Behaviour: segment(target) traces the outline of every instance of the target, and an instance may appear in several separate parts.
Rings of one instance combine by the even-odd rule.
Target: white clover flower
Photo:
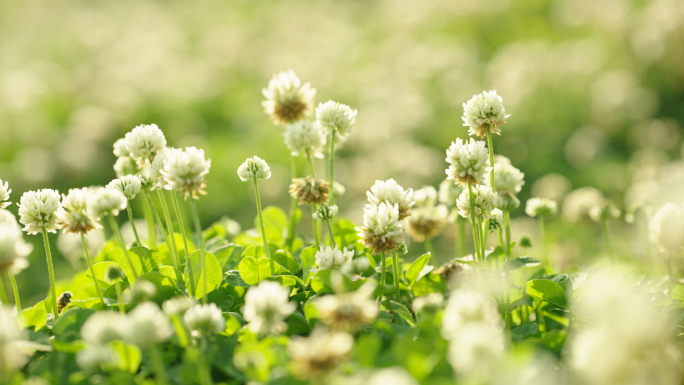
[[[323,203],[311,216],[318,221],[323,222],[333,218],[337,215],[338,211],[338,207],[335,205],[329,206]]]
[[[28,260],[25,258],[30,254],[33,249],[32,245],[24,241],[22,232],[20,226],[15,222],[8,221],[6,222],[0,222],[0,272],[10,271],[13,274],[17,274],[28,266]]]
[[[404,232],[406,225],[406,221],[400,219],[398,203],[393,205],[386,202],[381,202],[378,206],[372,205],[367,205],[364,209],[364,225],[361,227],[356,227],[361,242],[367,247],[371,249],[373,254],[377,254],[381,252],[391,252],[396,250],[405,243]]]
[[[16,309],[0,304],[0,331],[0,371],[4,373],[12,369],[19,369],[27,362],[28,358],[25,352],[27,350],[21,346],[22,340],[26,339],[26,332],[22,330],[17,322],[18,318],[16,313]]]
[[[307,120],[301,120],[285,126],[285,131],[283,135],[285,144],[293,156],[307,153],[314,157],[323,158],[321,151],[326,142],[326,136],[324,130],[318,123]]]
[[[352,109],[348,106],[331,100],[324,103],[320,103],[316,109],[316,117],[319,124],[328,131],[336,131],[345,136],[349,134],[351,130],[351,126],[354,124],[358,111]]]
[[[596,222],[601,222],[607,220],[612,220],[616,219],[620,217],[621,212],[615,205],[612,201],[608,200],[603,200],[601,203],[593,207],[589,210],[589,214],[590,218]]]
[[[280,334],[286,330],[287,326],[284,320],[296,310],[296,304],[289,301],[290,292],[287,288],[281,287],[280,283],[269,281],[261,281],[258,286],[253,286],[249,288],[245,296],[245,304],[243,310],[244,319],[249,322],[249,329],[253,332],[261,335],[274,334]]]
[[[370,263],[367,257],[362,256],[355,259],[352,259],[349,263],[342,266],[341,271],[345,274],[349,276],[352,280],[356,280],[366,271],[371,267]]]
[[[173,328],[165,314],[161,311],[157,305],[151,302],[140,303],[133,311],[128,314],[128,331],[126,337],[129,342],[133,343],[143,348],[149,347],[156,343],[164,341],[171,337],[173,333]]]
[[[445,179],[440,183],[438,196],[439,202],[446,205],[450,208],[455,207],[459,196],[462,192],[463,188],[457,185],[454,180],[449,179]]]
[[[211,159],[205,159],[204,150],[193,147],[186,147],[184,151],[172,151],[166,154],[164,165],[160,172],[164,180],[164,187],[168,190],[174,190],[179,192],[187,198],[199,199],[198,194],[202,195],[206,195],[204,189],[206,186],[206,178],[211,166]]]
[[[164,312],[168,317],[173,315],[181,317],[185,314],[185,312],[193,306],[194,302],[188,298],[184,296],[178,296],[168,300],[164,302],[162,308]]]
[[[489,299],[482,294],[476,291],[468,289],[461,289],[452,291],[446,306],[442,320],[442,327],[441,334],[445,339],[450,340],[458,331],[471,324],[479,324],[494,328],[500,328],[501,318],[495,304]]]
[[[482,185],[472,186],[473,198],[473,204],[476,217],[477,216],[482,215],[488,218],[493,210],[493,204],[497,195],[493,192],[490,186]],[[468,189],[464,189],[457,202],[457,206],[459,210],[459,214],[464,218],[469,218],[471,214],[471,203],[469,191]]]
[[[140,172],[136,175],[139,179],[141,183],[141,190],[150,190],[156,187],[158,181],[152,178],[150,172],[151,166],[147,164]]]
[[[152,283],[144,279],[140,279],[135,281],[128,291],[124,295],[124,301],[128,302],[137,303],[151,300],[157,292],[156,286]]]
[[[672,203],[668,203],[661,208],[655,215],[651,221],[650,228],[650,237],[651,241],[658,245],[663,249],[675,253],[684,248],[684,207]]]
[[[5,181],[3,185],[3,182],[1,178],[0,181],[0,209],[4,209],[5,208],[11,204],[11,202],[8,202],[10,195],[12,191],[9,187],[9,185],[7,181]]]
[[[319,269],[313,269],[317,271],[322,269],[333,270],[331,269],[339,270],[345,265],[350,263],[354,255],[354,250],[347,251],[346,247],[340,251],[336,245],[334,249],[329,246],[325,249],[322,245],[315,255],[316,265]]]
[[[128,156],[118,158],[113,167],[116,174],[119,178],[127,175],[136,174],[138,170],[135,160],[129,156]]]
[[[520,192],[524,183],[524,173],[523,173],[509,163],[503,162],[495,162],[494,169],[494,190],[500,195],[510,195],[515,196]]]
[[[379,306],[376,299],[370,298],[376,286],[366,283],[355,291],[320,297],[315,301],[315,305],[318,311],[320,321],[333,330],[341,330],[354,332],[359,330],[362,324],[369,324],[375,321],[379,313]]]
[[[453,180],[460,185],[463,186],[469,183],[475,185],[484,185],[489,183],[486,177],[491,171],[488,150],[484,141],[476,141],[471,138],[466,142],[458,137],[447,150],[447,155],[446,160],[450,165],[446,172],[448,179]]]
[[[126,140],[123,138],[121,138],[116,141],[115,142],[113,146],[113,152],[115,156],[119,158],[124,157],[129,157],[132,155],[131,154],[127,147]]]
[[[411,189],[404,190],[402,186],[398,185],[394,179],[390,179],[385,181],[376,180],[375,184],[371,187],[370,191],[366,192],[368,200],[371,204],[377,206],[384,202],[390,205],[397,205],[399,210],[399,219],[407,218],[411,213],[411,209],[415,202],[413,200],[413,190]]]
[[[19,209],[20,222],[25,226],[23,230],[30,234],[37,234],[44,230],[55,233],[57,229],[61,229],[62,225],[59,220],[63,214],[63,209],[60,202],[60,195],[56,190],[48,189],[44,189],[36,191],[29,191],[23,194],[20,200]]]
[[[117,358],[116,354],[113,348],[107,345],[88,345],[77,353],[75,358],[78,366],[83,370],[90,373],[101,371],[108,366],[115,363]]]
[[[157,153],[154,160],[150,163],[150,167],[146,169],[149,175],[150,179],[155,182],[155,187],[164,188],[165,182],[161,172],[165,165],[166,159],[170,156],[175,156],[175,154],[182,152],[182,150],[170,147],[167,147]]]
[[[499,126],[503,125],[511,114],[505,114],[505,109],[502,102],[502,98],[493,90],[488,92],[484,91],[483,93],[473,96],[467,103],[463,103],[464,113],[462,117],[465,126],[470,127],[469,131],[469,135],[477,135],[482,138],[485,137],[488,131],[500,135],[500,130]]]
[[[266,162],[262,159],[257,156],[247,159],[238,169],[238,175],[242,181],[247,181],[259,179],[268,179],[271,177],[271,173],[270,168]]]
[[[396,366],[395,367],[385,368],[376,370],[371,374],[366,383],[368,385],[419,385],[419,382],[415,379],[403,368]]]
[[[414,299],[412,304],[412,308],[415,314],[426,313],[430,313],[436,311],[444,306],[444,296],[438,292],[434,292],[421,296]]]
[[[448,360],[457,374],[461,377],[468,378],[474,381],[473,383],[489,383],[485,380],[490,377],[495,373],[500,361],[504,356],[504,338],[501,328],[479,323],[471,323],[463,327],[454,333],[451,337],[448,354]]]
[[[262,93],[266,100],[262,101],[262,105],[265,111],[271,118],[275,124],[282,125],[298,121],[312,114],[316,91],[308,82],[302,85],[299,79],[293,70],[282,71],[272,77],[266,89],[262,89]]]
[[[196,305],[187,310],[184,316],[185,322],[191,332],[192,335],[196,337],[224,332],[227,323],[223,317],[221,309],[217,307],[215,303],[211,303],[206,305]]]
[[[565,198],[563,202],[563,213],[566,218],[572,222],[576,222],[589,216],[589,210],[593,207],[598,204],[604,199],[602,193],[593,187],[583,187],[570,192]]]
[[[139,177],[135,175],[127,175],[120,178],[113,180],[105,187],[115,189],[121,191],[128,200],[134,199],[136,195],[140,192],[142,187],[141,182]]]
[[[421,207],[412,211],[412,215],[409,217],[407,229],[407,233],[417,242],[422,242],[427,239],[431,239],[435,237],[439,234],[446,223],[448,215],[448,210],[445,205],[440,205],[436,206],[431,206]]]
[[[85,188],[79,189],[70,189],[68,195],[63,195],[62,203],[65,210],[60,220],[64,225],[64,232],[75,234],[86,234],[92,230],[98,230],[102,228],[98,221],[91,216],[88,210],[88,196],[92,193],[90,189]]]
[[[125,143],[130,155],[137,163],[140,168],[145,164],[153,161],[157,153],[166,147],[166,140],[163,133],[155,123],[150,125],[141,125],[137,126],[131,131],[125,135]]]
[[[118,216],[119,212],[126,209],[127,205],[127,200],[124,194],[119,190],[106,187],[98,187],[90,189],[87,199],[88,210],[90,217],[98,219],[106,215]]]
[[[435,205],[437,201],[438,194],[436,189],[432,186],[424,186],[419,189],[415,190],[412,197],[415,202],[415,207],[430,207]]]
[[[549,199],[541,198],[531,198],[526,202],[526,206],[525,211],[528,216],[533,217],[548,217],[553,216],[557,214],[557,206],[556,202]]]
[[[321,377],[337,367],[342,362],[346,359],[351,352],[354,344],[354,340],[352,336],[344,332],[334,331],[330,332],[320,328],[315,328],[309,337],[293,336],[288,343],[287,350],[290,357],[295,366],[295,371],[298,377],[316,379]]]
[[[503,213],[500,209],[496,208],[491,211],[490,216],[489,228],[488,230],[490,233],[504,228],[504,215]]]
[[[103,311],[97,312],[90,316],[83,325],[81,329],[81,338],[87,343],[95,345],[104,345],[112,341],[124,339],[129,328],[128,321],[125,315],[118,312]]]

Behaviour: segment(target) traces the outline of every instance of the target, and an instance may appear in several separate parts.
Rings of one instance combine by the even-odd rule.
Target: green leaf
[[[395,323],[400,324],[411,326],[415,326],[415,321],[412,314],[410,312],[403,304],[391,300],[387,302],[387,306],[390,310],[394,316]]]
[[[671,296],[670,296],[672,300],[684,302],[684,287],[680,286],[678,286],[672,290]]]
[[[218,261],[214,255],[203,250],[197,250],[189,256],[189,263],[186,265],[184,273],[187,287],[193,287],[190,283],[192,279],[196,289],[195,298],[203,298],[207,293],[212,291],[222,281],[223,275]],[[206,293],[204,286],[204,271],[202,271],[202,259],[203,255],[206,263]],[[191,278],[189,272],[189,267],[191,267],[193,274]]]
[[[291,336],[293,335],[302,334],[308,333],[310,330],[310,326],[308,321],[304,314],[297,309],[287,320],[287,326],[288,324],[287,334]]]
[[[537,259],[529,256],[522,256],[508,262],[508,269],[513,270],[528,267],[538,266],[541,262]]]
[[[44,326],[45,326],[47,318],[47,312],[45,306],[45,301],[40,301],[32,308],[24,309],[20,315],[20,319],[23,323],[23,328],[33,327],[35,331],[38,330]]]
[[[333,226],[336,241],[337,245],[341,248],[345,247],[349,247],[353,249],[358,243],[359,238],[358,233],[355,228],[356,227],[354,223],[344,218],[339,218],[341,219],[336,220]]]
[[[521,341],[529,337],[532,337],[538,335],[539,331],[537,323],[529,323],[527,324],[523,324],[519,326],[512,329],[511,331],[511,335],[514,341]]]
[[[287,225],[287,216],[283,210],[275,206],[267,206],[262,212],[264,222],[266,237],[269,243],[282,244],[284,231]],[[259,220],[257,215],[254,221],[256,229],[260,229]]]
[[[80,331],[82,326],[90,315],[94,314],[96,311],[89,309],[71,309],[62,313],[56,321],[52,329],[56,341],[67,342],[75,341],[81,339]]]
[[[165,242],[160,244],[157,250],[160,256],[159,263],[161,265],[173,265],[173,263],[168,246]],[[177,252],[181,263],[185,263],[185,257],[183,237],[180,233],[173,233],[173,239],[175,242]],[[195,251],[194,245],[188,238],[188,248],[190,254]]]
[[[181,291],[176,287],[176,283],[174,280],[158,271],[154,271],[143,274],[138,278],[143,279],[153,284],[156,288],[156,293],[152,300],[154,303],[161,304],[165,301],[181,294]]]
[[[238,332],[242,327],[245,323],[243,318],[237,313],[229,313],[225,312],[223,315],[226,321],[226,325],[225,329],[222,334],[227,335],[225,336],[230,336]]]
[[[129,250],[130,260],[131,264],[123,251],[119,261],[119,265],[126,275],[126,276],[131,284],[136,280],[135,275],[139,276],[146,272],[156,269],[159,266],[160,256],[157,251],[138,246]],[[141,260],[143,263],[141,266]]]
[[[409,267],[405,274],[406,278],[409,282],[409,286],[411,286],[422,276],[419,276],[428,263],[431,257],[431,253],[426,253],[415,260]],[[428,273],[424,273],[424,275]]]
[[[291,275],[276,275],[266,278],[267,280],[279,282],[283,286],[288,286],[292,288],[299,287],[303,286],[303,283],[299,277]]]
[[[278,250],[276,253],[272,254],[272,258],[282,266],[286,268],[292,275],[297,274],[301,270],[301,266],[289,252],[282,250]]]
[[[276,274],[286,274],[290,272],[273,260],[268,258],[256,258],[247,256],[243,258],[238,267],[238,270],[243,281],[251,285],[256,285],[262,280]]]
[[[242,257],[244,250],[242,246],[237,244],[232,243],[225,246],[215,251],[214,254],[222,268],[222,272],[224,273],[237,267]]]
[[[226,272],[224,276],[224,280],[228,285],[233,286],[243,287],[247,287],[251,286],[242,279],[238,270],[231,270],[227,272]]]
[[[638,285],[641,281],[643,281],[646,276],[646,272],[643,270],[630,270],[626,272],[625,272],[623,276],[630,286],[634,286]]]
[[[104,262],[97,263],[93,265],[93,269],[88,269],[86,273],[87,278],[94,284],[96,278],[100,288],[103,292],[107,290],[110,285],[105,279],[105,273],[110,266],[120,267],[117,263],[108,261]]]
[[[439,274],[431,272],[422,279],[418,280],[413,286],[411,290],[416,297],[428,294],[433,292],[444,293],[448,289],[446,279]]]
[[[230,291],[226,288],[220,285],[217,289],[209,293],[207,297],[208,302],[216,304],[222,311],[229,311],[233,305],[234,301],[232,296],[230,295]]]
[[[141,364],[142,354],[140,350],[137,346],[125,343],[122,341],[113,341],[109,343],[116,354],[117,358],[115,368],[132,373],[136,373]]]
[[[313,277],[311,283],[311,287],[313,291],[319,294],[324,293],[333,293],[343,291],[352,291],[357,289],[363,282],[359,281],[354,282],[347,276],[336,270],[319,270]]]
[[[311,270],[315,264],[315,260],[316,248],[315,246],[311,246],[301,251],[300,258],[302,262],[303,272],[302,279],[305,284],[308,284],[309,279]]]
[[[557,283],[553,281],[544,279],[537,279],[526,282],[526,293],[536,299],[548,302],[566,310],[568,305],[565,290]]]

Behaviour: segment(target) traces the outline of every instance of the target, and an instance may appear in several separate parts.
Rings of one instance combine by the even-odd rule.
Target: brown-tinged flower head
[[[379,312],[377,300],[370,298],[375,288],[374,284],[366,283],[356,291],[352,292],[323,296],[316,300],[315,305],[318,311],[319,320],[333,330],[355,332],[359,330],[362,324],[369,324],[375,321]]]
[[[308,338],[299,336],[293,336],[288,345],[288,352],[294,365],[294,370],[297,377],[304,379],[309,379],[316,382],[322,381],[326,375],[336,368],[342,362],[347,359],[353,347],[354,341],[351,335],[347,333],[338,331],[327,331],[322,328],[316,328]]]
[[[314,99],[317,92],[308,82],[302,85],[300,80],[293,70],[286,70],[274,75],[270,81],[267,87],[262,90],[263,96],[267,99],[261,102],[265,111],[271,118],[274,123],[278,125],[283,125],[298,121],[304,118],[312,115],[314,107]]]
[[[415,203],[413,199],[413,190],[411,189],[404,190],[393,178],[386,181],[376,180],[375,184],[371,187],[370,191],[367,191],[367,198],[371,205],[377,206],[384,202],[393,205],[397,205],[399,212],[399,219],[403,219],[409,217],[411,214],[411,208]]]
[[[298,200],[300,205],[306,204],[309,205],[313,203],[318,204],[322,204],[328,202],[329,190],[329,183],[326,181],[315,179],[310,176],[293,179],[292,183],[289,188],[289,192],[292,197]]]
[[[374,255],[383,252],[392,252],[400,249],[405,243],[404,232],[406,225],[406,221],[400,219],[399,209],[398,204],[391,205],[385,201],[378,205],[367,205],[364,209],[364,225],[361,227],[356,227],[361,243],[368,247]]]
[[[98,230],[102,228],[98,221],[90,215],[88,208],[88,198],[91,193],[88,188],[70,189],[68,194],[63,196],[63,205],[65,209],[61,218],[64,227],[63,231],[67,233],[80,234],[86,234],[92,230]]]
[[[407,229],[407,233],[417,242],[422,242],[427,239],[431,239],[435,237],[439,234],[446,223],[448,215],[448,209],[443,205],[439,205],[437,206],[421,207],[412,211],[412,215],[409,217]]]

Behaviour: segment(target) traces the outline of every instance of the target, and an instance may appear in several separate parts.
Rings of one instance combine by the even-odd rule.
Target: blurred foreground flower
[[[253,332],[261,335],[274,334],[279,334],[283,332],[287,329],[287,324],[283,321],[296,310],[296,304],[289,301],[289,289],[280,286],[279,282],[265,281],[261,281],[258,286],[253,286],[249,288],[245,296],[245,304],[243,310],[244,319],[249,322],[249,329]]]
[[[293,70],[282,71],[272,77],[267,87],[262,90],[263,96],[267,99],[262,102],[265,111],[271,118],[275,124],[282,125],[298,121],[312,114],[314,101],[316,90],[310,86],[308,82],[302,85],[299,79]]]

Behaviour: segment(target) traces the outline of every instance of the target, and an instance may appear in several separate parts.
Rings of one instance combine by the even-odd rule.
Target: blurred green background
[[[682,129],[684,112],[684,4],[679,0],[595,0],[255,1],[24,1],[0,0],[0,179],[10,181],[15,203],[24,191],[49,187],[65,193],[69,188],[108,183],[114,177],[112,143],[140,123],[156,123],[165,132],[170,146],[201,146],[213,160],[207,191],[199,205],[204,226],[227,215],[249,228],[254,215],[252,191],[236,177],[236,169],[247,156],[258,155],[270,163],[274,176],[262,184],[264,204],[287,208],[290,156],[282,141],[282,129],[274,126],[263,112],[261,90],[276,71],[291,69],[318,90],[317,103],[334,99],[360,110],[350,139],[336,159],[336,178],[348,189],[340,204],[342,214],[359,221],[366,191],[375,179],[395,178],[404,187],[436,186],[445,176],[445,150],[455,137],[466,137],[461,104],[484,89],[496,89],[511,117],[495,141],[495,152],[508,156],[527,176],[521,199],[534,195],[560,199],[571,189],[591,184],[623,206],[660,194],[654,205],[683,196],[671,182],[681,182]],[[552,224],[551,235],[565,261],[583,257],[599,227]],[[41,244],[37,242],[30,268],[17,277],[28,299],[43,296],[48,284]],[[534,232],[534,224],[525,221],[522,207],[513,215],[519,218],[516,233]],[[450,227],[435,246],[451,253],[453,231]],[[68,277],[72,267],[58,256],[57,276]],[[631,246],[617,244],[624,254],[632,253]],[[551,172],[557,175],[535,181]],[[420,244],[411,253],[422,252]]]

